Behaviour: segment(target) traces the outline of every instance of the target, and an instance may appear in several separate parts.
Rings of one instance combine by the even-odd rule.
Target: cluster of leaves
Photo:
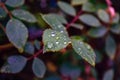
[[[117,45],[112,35],[110,34],[113,33],[119,35],[120,35],[120,33],[119,14],[117,12],[113,19],[110,15],[106,10],[107,6],[103,7],[99,6],[95,6],[99,4],[92,4],[90,1],[86,0],[71,0],[71,5],[67,3],[62,1],[58,1],[58,5],[60,9],[68,15],[74,17],[73,21],[69,23],[65,18],[65,16],[52,13],[48,14],[39,14],[39,15],[42,19],[44,24],[48,24],[50,27],[49,29],[45,29],[43,32],[42,39],[41,41],[35,39],[33,43],[28,40],[29,36],[29,32],[28,28],[25,24],[32,24],[32,25],[40,23],[38,19],[32,14],[28,11],[26,11],[23,7],[25,0],[15,0],[13,3],[13,0],[7,0],[3,3],[2,0],[0,0],[0,4],[4,4],[3,7],[0,7],[0,19],[4,20],[7,16],[7,13],[10,17],[10,18],[5,26],[5,33],[8,39],[18,50],[21,53],[26,52],[33,56],[28,59],[26,57],[19,55],[15,55],[8,57],[7,61],[3,66],[1,69],[1,72],[6,73],[17,73],[21,71],[25,66],[27,62],[28,61],[32,58],[34,58],[32,66],[33,73],[38,77],[41,78],[43,77],[46,71],[46,67],[42,60],[37,57],[41,53],[52,52],[56,52],[66,48],[67,47],[72,46],[75,52],[82,58],[93,66],[95,66],[95,64],[100,59],[97,55],[97,59],[94,51],[92,48],[85,40],[82,36],[84,36],[94,38],[100,38],[105,37],[105,50],[108,55],[113,60],[116,52],[116,47]],[[77,79],[77,78],[80,74],[80,68],[75,68],[72,72],[71,68],[68,69],[65,63],[61,68],[61,73],[66,76],[70,76],[72,80],[73,79]],[[82,31],[86,30],[87,31],[80,36],[70,36],[69,38],[69,32],[68,34],[67,30],[69,27],[73,27]],[[105,75],[104,80],[112,80],[113,75],[113,71],[112,69],[105,73]],[[80,5],[81,7],[80,13],[77,14],[77,13],[76,9],[72,6],[76,6]],[[12,9],[10,11],[5,9],[5,4],[6,5]],[[49,78],[45,80],[53,80],[53,76]],[[76,73],[75,77],[72,73]],[[110,79],[108,79],[108,76],[111,76]],[[95,63],[95,57],[97,60]],[[56,77],[56,80],[60,79]],[[35,51],[38,50],[36,54]],[[42,43],[44,44],[42,46],[41,42]],[[99,53],[95,53],[99,55]],[[68,26],[63,26],[66,25]]]
[[[5,32],[10,42],[17,48],[20,53],[21,53],[25,52],[30,54],[33,55],[34,55],[34,51],[36,50],[34,48],[35,45],[36,49],[40,49],[40,42],[37,40],[34,41],[34,45],[33,47],[32,43],[31,42],[27,42],[29,34],[28,28],[26,26],[23,22],[32,23],[36,23],[37,21],[37,20],[34,15],[33,15],[29,12],[21,8],[18,9],[17,7],[19,7],[23,5],[25,1],[26,0],[14,0],[16,1],[10,0],[8,0],[3,3],[3,1],[1,1],[1,4],[5,4],[4,3],[8,6],[14,9],[11,11],[10,12],[9,17],[11,14],[12,18],[11,16],[7,23],[5,28]],[[7,61],[3,66],[1,69],[1,72],[4,73],[17,73],[21,71],[25,66],[28,60],[26,57],[18,55],[14,55],[9,57],[8,57]],[[33,72],[36,76],[40,77],[40,78],[44,76],[46,69],[46,67],[42,60],[36,57],[35,57],[33,61],[32,68]],[[4,8],[2,7],[0,7],[0,19],[5,19],[3,18],[7,17],[7,14]]]

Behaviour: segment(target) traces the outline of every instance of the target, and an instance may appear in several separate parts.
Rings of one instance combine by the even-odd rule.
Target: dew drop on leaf
[[[47,46],[49,49],[53,47],[53,43],[48,42]]]

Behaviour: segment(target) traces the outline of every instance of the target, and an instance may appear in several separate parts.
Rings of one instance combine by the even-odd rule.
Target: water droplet
[[[59,39],[59,37],[56,37],[56,39]]]
[[[67,42],[64,42],[64,44],[67,44]]]
[[[62,33],[65,31],[60,31]]]
[[[51,36],[54,37],[56,35],[55,32],[51,32]]]
[[[53,47],[53,43],[48,42],[47,46],[48,48],[52,48]]]
[[[54,35],[56,34],[51,34],[52,37],[56,36]]]
[[[59,44],[59,42],[56,42],[56,44]]]
[[[62,26],[63,25],[58,25],[58,28],[61,28]]]
[[[83,42],[79,42],[79,44],[83,44]]]
[[[88,45],[87,44],[87,49],[91,49],[92,48]]]
[[[78,48],[79,51],[81,51],[81,48]]]

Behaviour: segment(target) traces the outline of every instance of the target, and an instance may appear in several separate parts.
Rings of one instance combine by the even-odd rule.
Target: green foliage
[[[1,6],[0,9],[0,19],[4,18],[8,15],[7,14],[3,8]]]
[[[30,13],[29,12],[22,9],[16,9],[12,11],[13,16],[14,16],[18,18],[27,22],[33,23],[37,21],[35,17]]]
[[[41,47],[41,43],[37,40],[35,40],[34,43],[35,48],[39,50]]]
[[[102,37],[107,33],[107,29],[104,27],[100,27],[96,28],[92,28],[88,31],[88,35],[91,37],[96,38]]]
[[[20,21],[16,19],[10,19],[7,24],[6,29],[6,33],[9,40],[16,48],[19,48],[17,49],[21,52],[23,52],[23,47],[24,47],[28,37],[28,31],[25,25]]]
[[[104,22],[107,23],[109,23],[110,18],[109,15],[105,10],[99,9],[97,13],[99,18]]]
[[[83,11],[90,12],[95,12],[96,10],[95,6],[91,3],[87,2],[88,3],[83,4],[82,9]]]
[[[54,16],[55,15],[49,14],[45,15],[42,16],[45,21],[49,24],[52,29],[60,32],[66,34],[64,35],[68,35],[68,34],[65,28],[60,21],[60,19],[59,18]],[[64,21],[64,19],[61,20]]]
[[[82,30],[84,27],[84,25],[80,24],[76,24],[78,23],[74,24],[71,24],[71,26],[77,29],[78,29]]]
[[[58,4],[59,7],[66,13],[72,16],[75,16],[76,15],[76,11],[72,6],[65,2],[59,1]]]
[[[116,50],[116,43],[112,36],[108,35],[106,39],[106,43],[105,41],[106,45],[105,43],[106,47],[105,45],[105,50],[109,57],[113,59],[114,59],[115,54]]]
[[[120,33],[120,24],[115,24],[117,25],[113,25],[110,30],[114,33],[119,35]]]
[[[45,64],[38,58],[35,58],[33,61],[32,68],[33,72],[37,77],[42,78],[43,78],[46,70]]]
[[[80,40],[77,40],[73,39],[72,41],[72,45],[74,49],[77,53],[79,55],[89,63],[93,66],[95,66],[95,54],[93,50],[90,46],[91,45],[89,45],[85,43]]]
[[[45,19],[45,20],[49,22],[49,20],[47,20],[47,16],[48,17],[50,18],[48,19],[53,18],[55,19],[56,18],[59,22],[63,24],[67,24],[68,23],[66,19],[61,15],[50,13],[52,14],[44,15],[43,19],[44,17]]]
[[[7,62],[8,63],[5,63],[1,69],[1,72],[6,73],[17,73],[21,71],[22,71],[26,64],[27,60],[25,57],[16,55],[14,56],[12,56],[8,57]]]
[[[116,16],[112,19],[112,23],[115,24],[119,23],[120,19],[120,14],[116,13]]]
[[[6,0],[5,4],[11,7],[18,7],[23,5],[25,1],[26,0]]]
[[[33,43],[27,42],[25,45],[24,50],[25,52],[33,55],[35,51],[35,49],[33,45],[31,44]]]
[[[73,5],[79,5],[84,4],[89,1],[87,0],[72,0],[71,3]]]
[[[79,19],[84,23],[88,25],[93,27],[97,27],[101,26],[101,24],[98,19],[94,16],[90,14],[84,14],[80,16]]]
[[[93,69],[86,63],[82,62],[82,58],[83,59],[93,66],[102,62],[104,53],[107,54],[111,61],[113,61],[117,52],[117,47],[119,46],[120,24],[120,14],[116,12],[115,11],[116,15],[112,16],[110,15],[114,12],[108,10],[109,6],[101,2],[93,0],[70,0],[70,3],[67,3],[67,1],[60,0],[56,3],[57,7],[55,8],[46,6],[52,13],[44,14],[40,13],[38,9],[38,11],[34,11],[32,7],[34,7],[27,6],[32,4],[32,3],[37,0],[30,0],[26,1],[27,5],[25,4],[24,6],[25,0],[6,0],[5,4],[0,0],[0,48],[0,52],[7,46],[1,45],[1,44],[5,44],[9,41],[17,50],[9,52],[7,53],[12,53],[14,54],[18,50],[19,53],[24,53],[24,56],[19,55],[11,56],[7,58],[7,62],[0,68],[1,73],[18,73],[23,70],[27,62],[33,59],[32,66],[33,73],[34,73],[36,77],[40,78],[44,78],[45,73],[46,71],[52,73],[49,77],[49,73],[48,72],[48,77],[45,76],[45,80],[63,80],[64,77],[70,78],[70,80],[78,80],[81,76],[81,74],[89,74],[97,78],[96,72],[97,72],[94,67]],[[56,65],[50,61],[46,58],[45,54],[42,56],[39,55],[42,53],[47,53],[47,51],[49,55],[49,53],[54,53],[52,52],[58,53],[53,56],[53,60],[55,58]],[[114,75],[114,71],[112,69],[107,71],[104,75],[103,80],[112,80]],[[111,64],[113,63],[108,60],[107,64],[104,66],[112,65],[108,67],[114,66]],[[45,59],[46,63],[44,65],[44,63],[38,56],[42,57],[43,61],[45,55]],[[40,0],[41,4],[38,6],[42,6],[42,0]],[[3,54],[5,59],[6,59],[7,56]],[[40,11],[42,12],[42,7],[40,7]],[[7,47],[11,46],[11,44],[10,43]],[[78,12],[79,8],[81,10]],[[57,73],[58,70],[60,74]],[[64,54],[59,54],[59,53],[63,53]],[[49,58],[52,56],[48,56]],[[54,76],[51,75],[54,74]],[[48,4],[50,3],[45,3]],[[47,67],[48,69],[45,68]],[[59,68],[60,70],[57,69]]]
[[[66,36],[62,33],[54,30],[48,29],[47,28],[44,32],[43,36],[44,48],[44,52],[53,51],[53,52],[58,51],[66,47],[70,42],[70,41],[69,37]]]

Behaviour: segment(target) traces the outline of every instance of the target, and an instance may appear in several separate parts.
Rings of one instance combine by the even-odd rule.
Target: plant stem
[[[69,29],[71,25],[71,24],[75,23],[78,19],[80,15],[82,12],[81,10],[80,10],[77,15],[78,16],[75,16],[73,20],[69,23],[66,25],[66,29]],[[0,3],[2,4],[0,6],[7,12],[5,13],[9,13],[8,14],[11,19],[12,17],[11,11],[10,13],[9,11],[5,5],[4,3]],[[30,60],[36,57],[43,52],[43,49],[40,49],[39,51],[32,56],[27,59]],[[6,45],[4,46],[0,46],[0,49],[2,49],[5,48],[3,49],[8,48],[14,46],[12,45],[10,46]],[[5,33],[5,29],[2,25],[1,23],[0,26],[4,31]]]
[[[9,16],[11,18],[12,18],[12,14],[11,13],[7,8],[4,3],[0,3],[0,5],[5,11]]]
[[[6,33],[5,27],[0,23],[0,28]]]
[[[107,5],[109,6],[113,5],[112,4],[110,0],[106,0]]]
[[[0,46],[0,52],[2,50],[6,50],[6,49],[14,47],[10,42],[9,44],[7,44]]]
[[[27,59],[28,61],[34,58],[35,58],[43,52],[43,49],[40,49],[39,51],[32,56]]]
[[[69,23],[66,25],[66,29],[69,29],[71,25],[71,24],[75,23],[78,19],[80,15],[82,12],[82,10],[80,10],[77,15],[78,16],[75,16],[73,20]]]
[[[82,13],[81,9],[71,22],[66,25],[66,29],[69,29],[71,25],[71,24],[75,23],[78,19],[81,13]],[[43,52],[43,48],[41,49],[36,53],[32,56],[28,58],[28,61],[36,57]]]

